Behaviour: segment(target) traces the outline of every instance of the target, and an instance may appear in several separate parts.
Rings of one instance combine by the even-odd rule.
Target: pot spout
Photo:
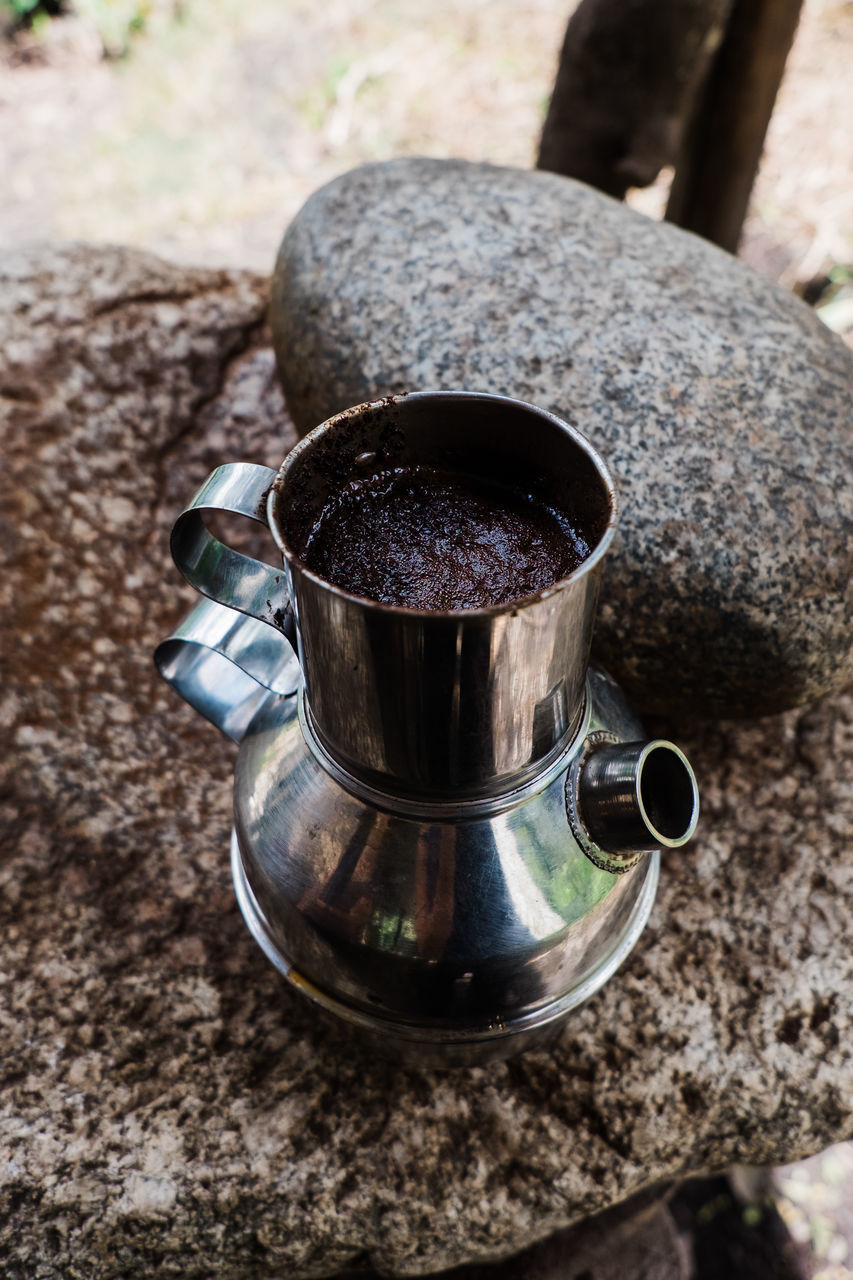
[[[582,765],[577,786],[577,803],[579,815],[590,836],[603,851],[618,858],[627,858],[655,848],[681,848],[695,833],[699,812],[698,788],[692,768],[683,753],[670,741],[657,739],[644,742],[633,742],[602,746],[592,751]]]

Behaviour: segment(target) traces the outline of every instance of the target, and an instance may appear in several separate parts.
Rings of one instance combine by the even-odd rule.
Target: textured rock
[[[616,474],[621,497],[620,537],[608,563],[596,644],[601,656],[643,708],[674,714],[693,709],[716,715],[759,715],[800,704],[853,679],[853,353],[800,302],[697,237],[643,217],[580,184],[554,175],[448,161],[409,159],[357,169],[316,192],[296,218],[283,243],[275,274],[272,315],[278,362],[296,428],[306,430],[342,408],[390,391],[460,388],[498,392],[536,402],[575,423],[599,446]]]
[[[705,811],[692,853],[667,857],[649,929],[621,972],[572,1022],[552,1049],[488,1068],[444,1074],[394,1068],[337,1039],[278,978],[243,928],[227,869],[233,748],[178,700],[154,672],[150,654],[191,598],[168,561],[168,531],[178,507],[216,462],[238,458],[275,463],[291,440],[263,332],[264,284],[252,276],[180,270],[139,254],[79,248],[0,256],[0,388],[4,452],[0,591],[8,633],[1,682],[0,1052],[0,1272],[11,1280],[118,1280],[144,1272],[184,1280],[297,1280],[360,1265],[407,1276],[512,1253],[652,1185],[701,1169],[793,1159],[853,1134],[853,1072],[851,1068],[853,700],[845,697],[761,723],[673,728],[697,765]]]
[[[440,1280],[688,1280],[693,1274],[689,1246],[678,1234],[672,1217],[661,1197],[640,1196],[596,1216],[577,1227],[559,1233],[504,1262],[468,1265],[440,1273]]]

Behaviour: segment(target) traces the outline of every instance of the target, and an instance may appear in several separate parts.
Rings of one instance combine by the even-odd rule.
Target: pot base
[[[658,883],[660,855],[657,851],[650,853],[644,882],[620,933],[614,938],[612,948],[602,958],[594,970],[558,998],[514,1020],[497,1019],[490,1025],[455,1026],[429,1025],[378,1016],[341,1001],[311,983],[293,965],[280,948],[247,879],[236,831],[231,837],[231,869],[237,901],[249,931],[271,963],[292,987],[326,1014],[356,1030],[360,1038],[382,1057],[428,1068],[472,1067],[503,1059],[530,1048],[543,1047],[558,1034],[567,1016],[594,995],[620,967],[639,939],[653,907]]]

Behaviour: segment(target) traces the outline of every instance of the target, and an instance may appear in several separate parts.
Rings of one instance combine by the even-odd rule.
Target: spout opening
[[[681,751],[673,743],[664,740],[590,743],[579,765],[575,797],[570,799],[570,823],[572,807],[594,847],[591,852],[580,840],[588,856],[602,859],[609,870],[628,866],[642,854],[656,848],[679,848],[686,844],[695,832],[699,813],[698,787],[691,766]]]
[[[693,771],[683,753],[671,743],[659,740],[648,743],[640,759],[637,780],[637,796],[642,817],[655,843],[668,848],[682,847],[694,834],[698,820],[699,805],[698,788]]]

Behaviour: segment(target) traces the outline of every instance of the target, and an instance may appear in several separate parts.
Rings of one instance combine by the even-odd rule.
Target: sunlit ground
[[[146,245],[185,260],[269,267],[285,224],[309,194],[329,178],[359,163],[404,154],[454,155],[531,166],[567,12],[562,0],[436,0],[428,6],[414,0],[342,0],[319,4],[301,0],[207,0],[187,7],[183,21],[161,17],[120,62],[6,72],[0,92],[0,126],[12,109],[19,133],[10,170],[11,200],[18,210],[0,212],[0,236],[7,239],[35,233]]]
[[[93,21],[63,19],[40,37],[48,65],[38,65],[38,48],[28,64],[0,68],[0,171],[7,175],[0,217],[0,241],[55,237],[118,241],[148,247],[183,261],[269,269],[284,227],[307,196],[323,182],[361,162],[405,154],[451,155],[519,166],[531,166],[571,0],[323,0],[190,0],[181,7],[167,0],[149,0],[147,29],[130,39],[126,57],[105,62]],[[853,264],[853,5],[842,0],[808,0],[774,116],[742,253],[754,265],[791,287],[832,266]],[[665,201],[666,174],[653,190],[633,193],[630,202],[658,217]]]

